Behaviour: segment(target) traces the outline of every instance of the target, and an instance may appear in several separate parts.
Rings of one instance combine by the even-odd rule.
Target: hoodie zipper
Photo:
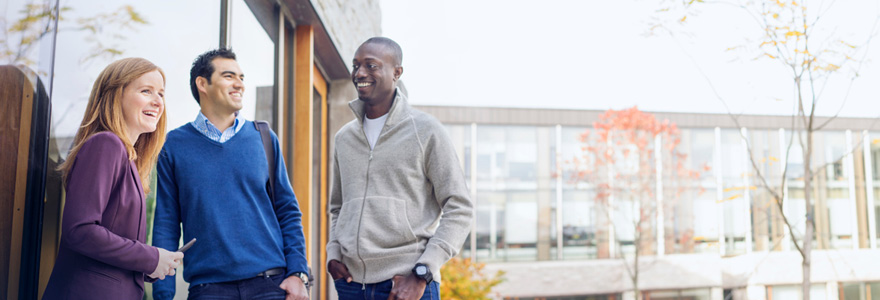
[[[366,205],[366,200],[369,183],[369,172],[373,155],[373,150],[371,147],[366,172],[366,178],[365,182],[364,193],[361,210],[359,217],[358,227],[356,241],[358,258],[360,259],[363,267],[363,275],[362,290],[365,290],[365,282],[367,270],[366,264],[360,254],[360,232],[362,224],[363,215],[364,209]],[[361,129],[363,130],[365,139],[367,138],[365,130]],[[369,142],[367,139],[367,143],[369,146]],[[381,130],[380,133],[381,136]]]
[[[367,167],[365,176],[366,176],[365,180],[364,193],[361,210],[359,217],[356,241],[357,255],[361,262],[363,267],[363,275],[362,290],[366,290],[366,286],[365,282],[367,271],[367,266],[360,254],[360,232],[362,224],[364,209],[366,205],[366,200],[369,184],[369,180],[370,168],[373,156],[373,145],[370,149]],[[370,147],[368,138],[364,127],[365,119],[361,123],[361,130],[368,146]],[[382,125],[379,136],[377,136],[376,145],[378,145],[378,141],[381,137],[387,124],[387,118],[384,125]],[[387,113],[390,118],[391,111],[390,109]],[[366,119],[366,113],[364,113],[362,118]]]

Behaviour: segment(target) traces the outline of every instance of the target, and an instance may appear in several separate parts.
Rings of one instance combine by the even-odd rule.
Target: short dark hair
[[[376,44],[385,46],[393,52],[392,55],[395,60],[395,66],[399,66],[402,65],[402,61],[403,57],[402,50],[398,43],[391,39],[386,37],[372,37],[364,42],[361,46],[368,44]]]
[[[206,78],[209,84],[211,81],[211,76],[215,70],[214,66],[211,62],[217,57],[236,60],[236,55],[230,48],[217,48],[219,49],[210,50],[198,56],[193,62],[190,72],[190,81],[191,91],[195,100],[200,104],[200,99],[198,89],[196,83],[196,78],[200,76]]]

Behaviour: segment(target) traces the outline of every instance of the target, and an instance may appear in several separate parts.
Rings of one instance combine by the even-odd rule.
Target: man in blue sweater
[[[274,168],[269,168],[260,133],[251,122],[238,115],[242,105],[244,76],[231,49],[216,49],[202,54],[194,61],[190,76],[191,91],[202,109],[195,120],[168,133],[166,142],[157,162],[158,182],[157,201],[153,231],[153,245],[172,251],[179,248],[182,222],[184,240],[197,239],[184,260],[184,279],[190,283],[189,299],[308,299],[308,274],[301,214],[287,174],[276,135],[271,134],[274,151]],[[176,293],[174,278],[153,284],[153,298],[159,300],[172,299]],[[268,195],[269,171],[274,169],[274,200]]]

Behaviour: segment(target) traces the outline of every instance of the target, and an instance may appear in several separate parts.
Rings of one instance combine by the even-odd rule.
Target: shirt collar
[[[210,130],[219,132],[219,130],[200,110],[197,116],[193,123],[193,124],[199,131],[204,132],[210,129]],[[231,127],[237,132],[239,128],[244,123],[240,111],[236,111],[234,123]]]

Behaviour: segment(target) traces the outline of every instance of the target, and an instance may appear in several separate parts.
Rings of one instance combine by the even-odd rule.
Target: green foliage
[[[491,277],[488,277],[483,274],[483,269],[486,265],[482,263],[473,262],[469,259],[464,259],[456,257],[446,263],[441,269],[442,282],[440,286],[441,294],[444,299],[457,300],[468,300],[473,299],[477,300],[490,299],[489,295],[492,288],[504,281],[503,277],[504,271],[499,271]]]
[[[152,244],[152,234],[151,236],[153,223],[155,206],[157,186],[157,171],[155,167],[152,170],[150,177],[150,181],[148,184],[150,188],[150,193],[146,197],[146,244]]]

